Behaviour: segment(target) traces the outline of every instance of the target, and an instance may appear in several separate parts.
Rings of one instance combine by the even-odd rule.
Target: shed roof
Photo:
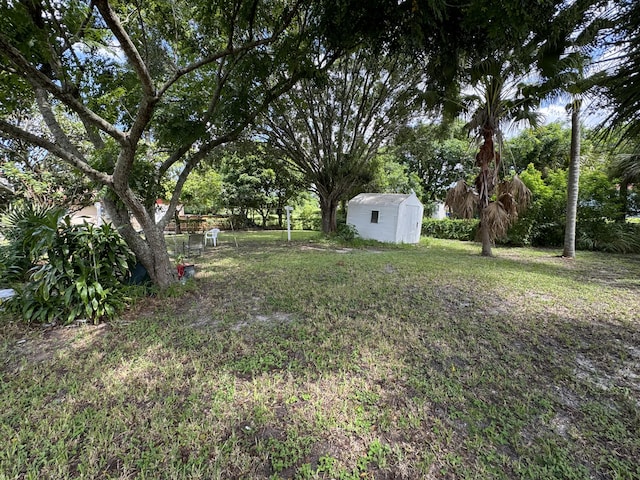
[[[366,205],[399,205],[412,196],[412,194],[391,194],[369,193],[361,193],[349,201],[349,204]]]

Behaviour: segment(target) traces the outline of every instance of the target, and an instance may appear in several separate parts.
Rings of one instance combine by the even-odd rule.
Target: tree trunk
[[[181,234],[182,234],[181,226],[180,225],[180,221],[179,216],[177,208],[175,212],[174,212],[175,232],[176,235]]]
[[[283,230],[283,208],[279,207],[277,210],[278,222],[279,229]]]
[[[625,224],[628,210],[628,187],[629,183],[627,179],[623,179],[620,183],[619,188],[620,188],[619,192],[620,206],[620,213],[616,219],[617,222]]]
[[[575,258],[575,248],[576,226],[579,185],[580,163],[580,104],[579,100],[574,100],[571,109],[571,118],[572,122],[571,137],[570,162],[569,168],[567,201],[565,231],[563,257],[571,258]]]
[[[483,138],[483,143],[476,157],[476,166],[480,167],[480,172],[477,177],[475,182],[478,195],[478,207],[480,215],[480,234],[482,246],[482,256],[492,256],[492,241],[489,223],[486,219],[487,208],[496,183],[496,176],[499,164],[499,158],[495,151],[494,140],[494,130],[489,128],[483,128],[482,134]],[[491,169],[491,162],[494,162],[494,170]]]
[[[153,283],[161,289],[166,288],[177,281],[177,271],[168,253],[164,237],[164,232],[154,224],[148,222],[142,225],[144,238],[139,235],[131,225],[129,213],[126,208],[118,208],[112,200],[104,199],[105,207],[112,221],[135,255],[137,259],[146,269]]]
[[[486,213],[486,208],[482,207],[480,214],[481,219],[479,229],[480,227],[480,234],[482,246],[482,251],[481,255],[483,256],[492,257],[492,246],[491,233],[488,226],[487,227],[488,223],[485,219]]]
[[[143,229],[148,247],[148,249],[142,256],[138,256],[139,260],[147,270],[154,284],[162,289],[166,288],[177,281],[177,270],[168,253],[163,232],[154,227]]]
[[[339,202],[332,198],[333,197],[327,198],[321,196],[320,201],[322,224],[322,233],[329,234],[335,232],[337,229],[337,208]]]

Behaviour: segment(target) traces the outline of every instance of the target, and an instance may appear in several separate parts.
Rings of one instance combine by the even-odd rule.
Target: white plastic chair
[[[217,238],[218,234],[221,230],[217,228],[215,228],[205,232],[205,247],[210,239],[214,247],[217,246]]]

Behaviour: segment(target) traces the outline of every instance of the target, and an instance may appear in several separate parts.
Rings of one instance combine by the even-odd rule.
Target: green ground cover
[[[640,294],[640,256],[581,253],[576,261],[563,260],[550,250],[496,248],[497,258],[480,258],[477,244],[427,239],[417,246],[349,248],[311,236],[288,244],[279,232],[257,235],[239,234],[233,242],[223,234],[219,246],[196,258],[197,279],[170,293],[141,300],[124,317],[107,325],[28,329],[3,321],[0,344],[0,478],[165,478],[276,479],[491,478],[640,479]]]

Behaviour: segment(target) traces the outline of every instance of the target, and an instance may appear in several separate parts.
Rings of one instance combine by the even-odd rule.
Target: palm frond
[[[512,222],[512,219],[507,211],[501,202],[497,201],[498,202],[492,202],[485,208],[482,220],[482,222],[486,222],[486,226],[488,230],[492,242],[497,238],[504,237],[508,229]]]
[[[496,203],[500,203],[506,212],[510,217],[517,217],[518,211],[517,204],[513,196],[509,193],[503,193],[497,198]]]
[[[622,154],[616,156],[612,162],[610,168],[610,175],[614,177],[618,177],[629,182],[640,182],[640,154]]]
[[[526,209],[531,204],[531,192],[521,179],[516,175],[510,180],[505,180],[500,183],[497,188],[499,196],[505,194],[509,194],[516,206],[517,212],[520,213]]]
[[[472,188],[467,185],[465,181],[461,180],[448,190],[445,200],[445,205],[449,207],[456,218],[472,218],[476,208],[478,195]]]

